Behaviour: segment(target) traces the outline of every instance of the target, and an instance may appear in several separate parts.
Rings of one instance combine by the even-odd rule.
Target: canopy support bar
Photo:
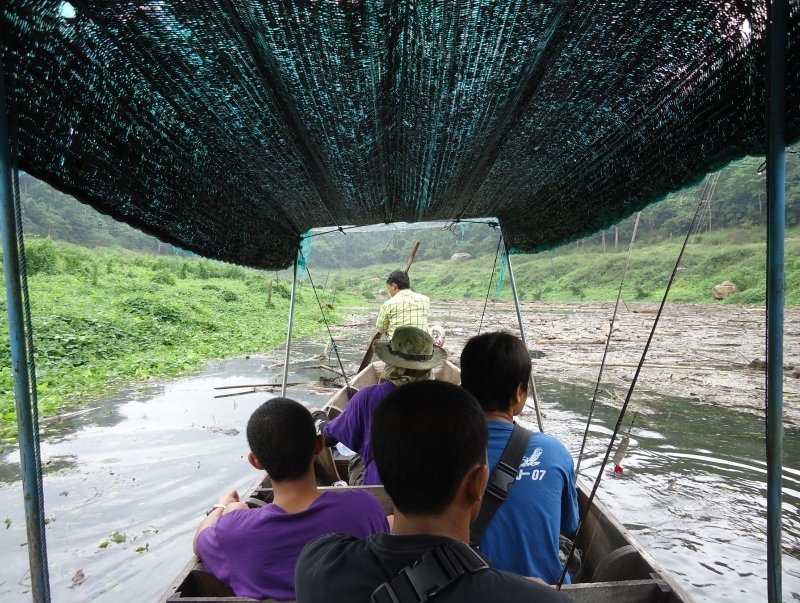
[[[767,75],[767,156],[766,185],[768,204],[767,253],[767,397],[766,420],[767,494],[767,542],[768,602],[775,603],[782,601],[782,504],[783,388],[783,366],[784,268],[786,145],[786,115],[785,104],[788,4],[786,0],[772,0],[767,2],[767,36],[769,52]]]
[[[282,384],[281,396],[285,398],[288,379],[290,356],[293,327],[296,292],[298,269],[298,262],[300,253],[299,248],[295,257],[293,267],[293,274],[290,301],[286,345],[285,349],[284,368]]]
[[[33,601],[44,603],[50,602],[50,593],[46,545],[39,442],[37,430],[37,421],[33,413],[21,281],[19,235],[16,218],[14,194],[12,184],[12,163],[7,115],[3,57],[0,52],[0,234],[2,238],[3,262],[8,316],[12,372],[13,376],[20,452],[27,537]]]
[[[508,247],[504,240],[507,261],[514,302],[519,325],[521,338],[525,344],[527,350],[528,348],[520,306],[511,259]],[[529,383],[530,391],[533,399],[538,426],[540,431],[544,433],[541,411],[533,371],[531,371]]]

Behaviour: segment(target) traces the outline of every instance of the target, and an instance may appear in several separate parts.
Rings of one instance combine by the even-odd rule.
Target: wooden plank
[[[683,600],[675,597],[676,593],[670,589],[662,590],[663,582],[650,579],[651,580],[641,580],[618,582],[594,583],[582,583],[563,586],[561,591],[573,598],[575,603],[677,603]]]

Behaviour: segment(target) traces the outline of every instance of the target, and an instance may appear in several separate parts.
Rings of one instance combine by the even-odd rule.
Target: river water
[[[247,450],[244,429],[249,415],[270,393],[214,398],[225,391],[214,387],[280,381],[280,368],[273,357],[217,361],[197,375],[160,384],[144,386],[95,404],[95,410],[62,422],[42,439],[50,582],[54,601],[152,601],[159,597],[190,558],[192,535],[203,514],[222,492],[235,488],[242,492],[256,476],[245,457]],[[663,399],[646,419],[636,419],[622,476],[605,475],[598,496],[698,601],[760,601],[766,599],[766,502],[763,421],[674,399]],[[30,601],[27,546],[17,450],[8,450],[0,458],[0,543],[0,600]],[[800,438],[789,430],[785,436],[783,589],[785,601],[800,600]],[[559,437],[577,456],[588,410],[589,391],[555,382],[539,382],[547,432]],[[593,481],[616,418],[616,410],[600,404],[580,470],[584,481]],[[296,356],[308,359],[294,364],[288,381],[314,381],[326,372],[315,368],[322,344],[306,342],[296,347]],[[330,394],[296,386],[290,394],[310,406],[321,406]]]

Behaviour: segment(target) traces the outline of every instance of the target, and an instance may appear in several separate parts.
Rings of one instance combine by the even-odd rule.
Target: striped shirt
[[[403,289],[383,304],[376,323],[377,330],[385,334],[387,338],[391,339],[397,327],[408,325],[417,327],[429,333],[427,318],[430,306],[430,301],[428,297],[414,292],[409,289]]]

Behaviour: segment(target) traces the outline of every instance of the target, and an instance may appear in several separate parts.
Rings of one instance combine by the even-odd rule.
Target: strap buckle
[[[424,554],[413,566],[404,568],[395,578],[378,586],[371,596],[371,603],[422,603],[440,592],[466,573],[476,573],[489,568],[487,562],[475,551],[464,543],[459,542],[441,545]]]
[[[485,491],[501,501],[505,501],[513,485],[517,481],[518,470],[501,461],[496,466],[492,472]]]

